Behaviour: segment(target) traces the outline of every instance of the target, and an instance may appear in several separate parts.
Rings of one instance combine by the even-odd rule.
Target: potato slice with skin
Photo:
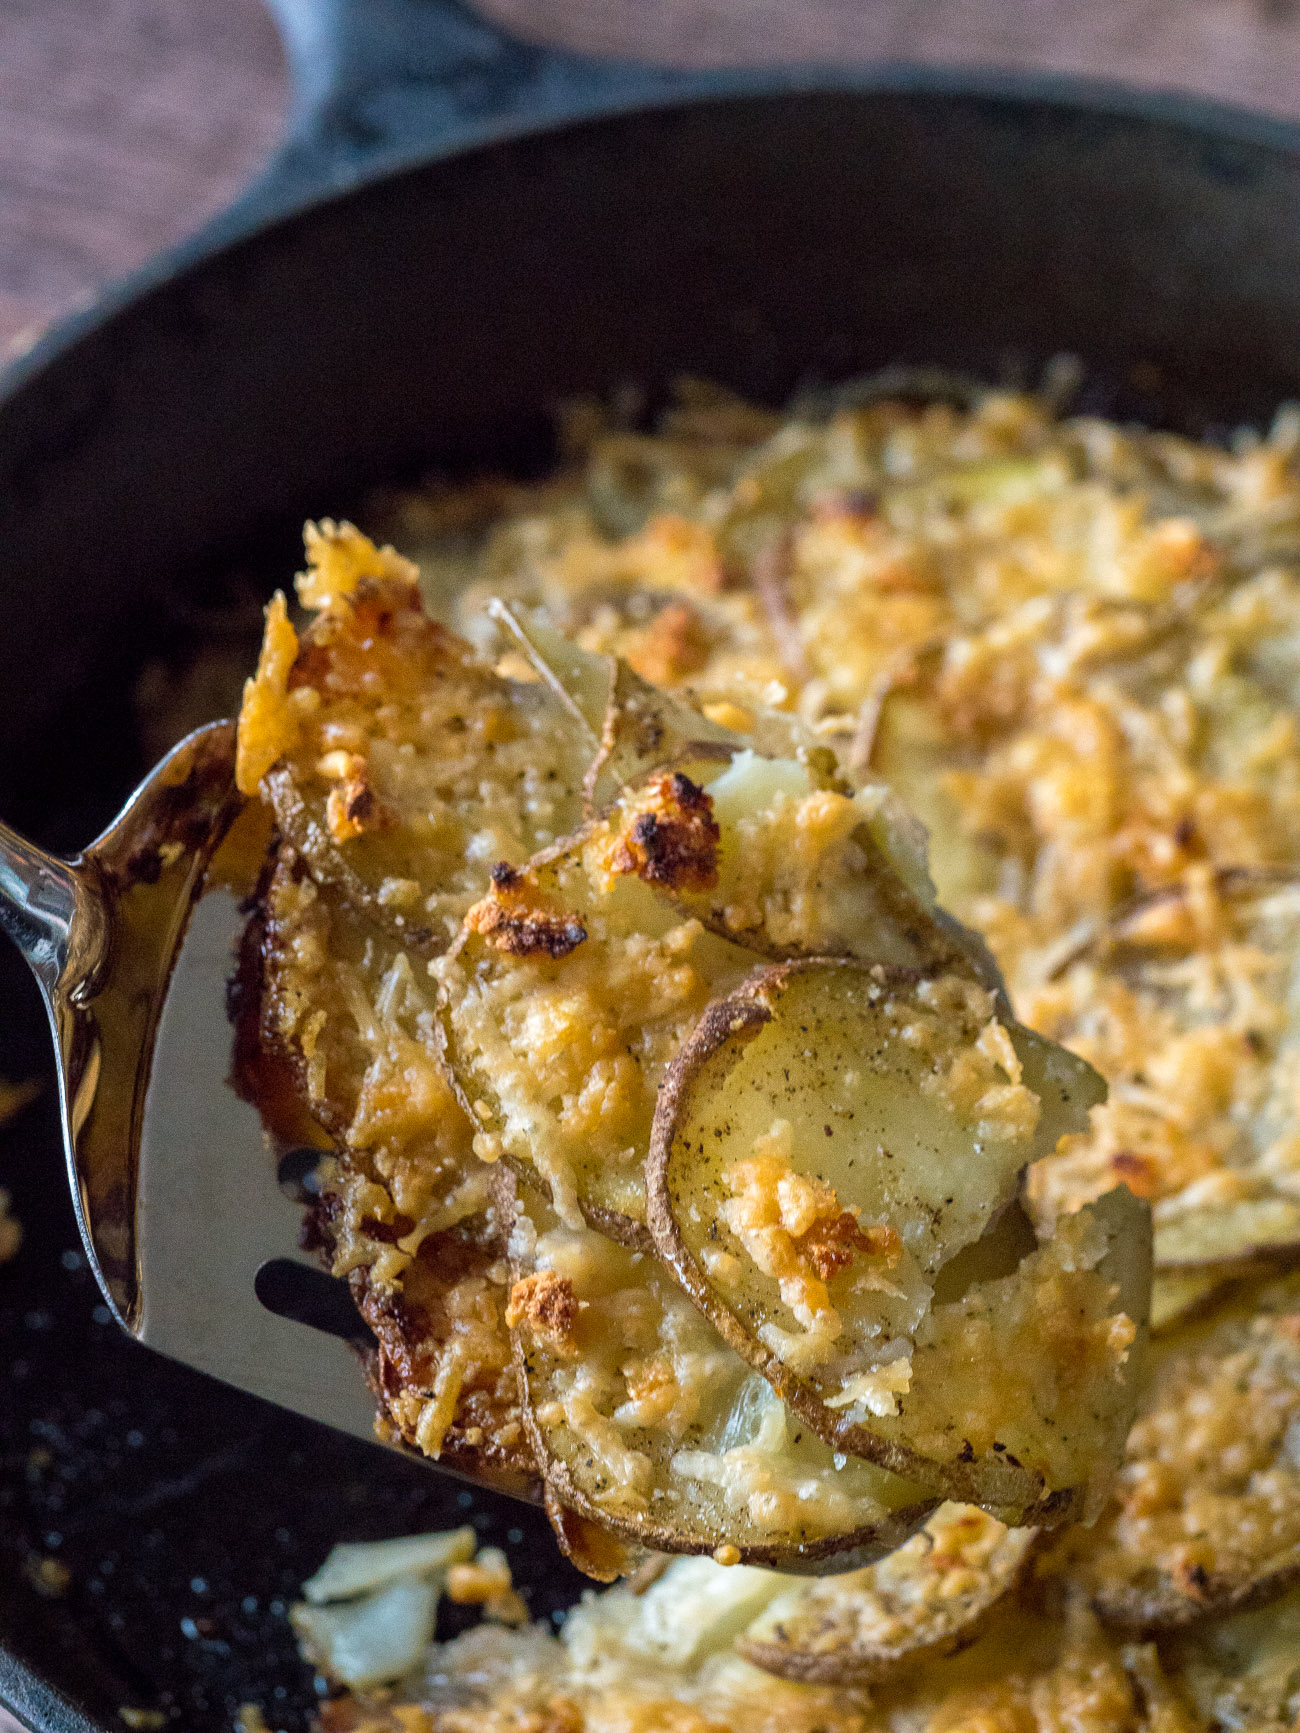
[[[1163,1345],[1155,1375],[1130,1436],[1114,1500],[1092,1535],[1079,1537],[1084,1551],[1078,1573],[1091,1585],[1095,1605],[1104,1619],[1120,1628],[1155,1632],[1188,1626],[1273,1599],[1300,1578],[1300,1467],[1295,1462],[1294,1439],[1300,1428],[1300,1281],[1291,1277],[1229,1303],[1226,1314],[1192,1326]]]
[[[881,1680],[904,1668],[948,1655],[975,1639],[988,1612],[1019,1578],[1037,1535],[1036,1529],[1011,1529],[975,1507],[948,1503],[939,1508],[916,1535],[882,1561],[852,1573],[794,1588],[771,1602],[736,1642],[739,1653],[756,1665],[784,1677],[813,1683],[861,1685]]]
[[[252,1011],[260,1019],[262,1048],[288,1064],[296,1100],[329,1135],[334,1151],[316,1177],[321,1190],[309,1209],[303,1242],[319,1252],[336,1275],[346,1276],[359,1311],[376,1336],[364,1358],[384,1427],[426,1453],[524,1497],[540,1499],[540,1485],[522,1429],[509,1338],[504,1326],[504,1241],[490,1211],[490,1172],[471,1153],[472,1129],[458,1110],[432,1052],[419,1039],[418,980],[400,948],[343,906],[337,892],[318,885],[283,847],[264,889],[260,913],[260,978]]]
[[[704,745],[684,754],[670,769],[688,776],[687,798],[705,797],[716,834],[714,869],[700,885],[662,872],[651,880],[663,896],[717,934],[767,957],[784,960],[809,955],[853,956],[894,967],[959,972],[997,988],[996,972],[980,940],[938,910],[927,874],[924,843],[883,785],[854,790],[829,766],[762,754],[748,747],[730,754],[720,770],[705,759]],[[664,769],[660,768],[625,786],[604,819],[611,859],[644,855],[643,833],[669,835],[683,820]]]
[[[982,940],[938,909],[927,869],[924,833],[882,784],[857,790],[841,778],[833,751],[803,738],[796,720],[778,713],[754,718],[754,733],[742,737],[651,686],[624,663],[581,651],[538,616],[523,616],[495,600],[488,610],[587,729],[598,727],[597,695],[607,693],[599,724],[600,747],[584,782],[590,812],[603,800],[614,801],[608,817],[613,830],[628,830],[642,819],[646,778],[666,769],[685,771],[706,787],[720,831],[717,883],[704,891],[663,883],[659,889],[716,933],[776,959],[811,954],[861,955],[902,966],[957,969],[997,986],[996,970]]]
[[[618,1236],[620,1221],[644,1221],[644,1167],[659,1080],[713,995],[740,982],[753,957],[681,917],[633,874],[611,878],[588,864],[589,829],[522,874],[500,880],[471,914],[459,945],[430,966],[438,991],[438,1027],[448,1070],[477,1130],[475,1149],[485,1160],[505,1159],[548,1191],[564,1221],[575,1227],[585,1220]]]
[[[730,1562],[767,1565],[787,1571],[846,1568],[892,1551],[934,1506],[922,1488],[869,1464],[836,1457],[718,1337],[657,1264],[644,1229],[631,1231],[622,1247],[591,1230],[564,1228],[540,1197],[515,1191],[510,1249],[513,1283],[509,1311],[526,1424],[552,1500],[638,1546],[657,1552],[712,1554]]]
[[[314,877],[343,891],[352,905],[409,947],[429,953],[446,949],[466,908],[486,890],[488,869],[497,860],[521,862],[581,822],[583,778],[598,742],[547,685],[503,679],[465,643],[426,615],[415,583],[392,574],[377,550],[359,536],[364,572],[351,589],[319,595],[309,580],[300,586],[317,612],[284,675],[281,751],[259,782],[285,837],[309,864]]]
[[[661,1088],[647,1173],[649,1225],[660,1255],[720,1331],[829,1442],[1018,1520],[1061,1521],[1091,1497],[1086,1429],[1103,1456],[1119,1454],[1133,1369],[1121,1377],[1129,1341],[1145,1318],[1149,1286],[1149,1215],[1125,1191],[1100,1219],[1075,1220],[1060,1247],[1049,1242],[997,1280],[976,1280],[969,1293],[932,1305],[936,1277],[1014,1199],[1023,1165],[1078,1120],[1100,1089],[1095,1073],[1057,1048],[995,1019],[991,997],[967,980],[916,981],[834,959],[759,970],[737,994],[710,1007]],[[1017,1333],[1015,1354],[1030,1354],[1057,1410],[1009,1417],[1010,1437],[985,1413],[969,1438],[942,1420],[943,1392],[977,1336],[990,1356],[996,1351],[999,1318],[984,1315],[996,1299]],[[1132,1251],[1138,1263],[1125,1317],[1117,1308],[1105,1260],[1115,1251]],[[1092,1416],[1065,1365],[1075,1351],[1106,1388]],[[1034,1291],[1056,1308],[1039,1344],[1026,1308]]]
[[[727,825],[718,825],[709,791],[678,770],[658,769],[630,787],[609,814],[539,855],[520,872],[494,868],[492,891],[467,914],[465,932],[449,954],[433,963],[445,1056],[462,1102],[480,1125],[479,1152],[538,1173],[566,1220],[601,1224],[609,1213],[644,1221],[643,1173],[658,1082],[710,998],[740,982],[755,949],[801,949],[803,939],[833,940],[876,961],[958,967],[978,979],[981,964],[949,935],[877,851],[869,838],[854,840],[881,803],[873,796],[862,810],[839,793],[824,796],[846,811],[831,813],[831,846],[807,837],[821,822],[794,821],[797,860],[788,874],[778,866],[781,850],[769,838],[759,853],[758,892],[748,885],[731,906],[756,910],[757,927],[734,933],[707,905],[712,883],[727,906],[727,863],[748,851],[743,815],[751,804],[782,829],[784,791],[801,788],[815,807],[822,799],[796,760],[767,761],[747,752],[745,775],[719,801]],[[776,807],[763,806],[775,788]]]

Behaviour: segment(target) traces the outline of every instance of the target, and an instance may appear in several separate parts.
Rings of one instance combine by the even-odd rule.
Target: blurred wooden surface
[[[259,0],[0,0],[0,351],[19,343],[94,289],[197,226],[231,197],[272,149],[280,132],[288,92],[278,42]],[[482,0],[498,19],[525,35],[601,52],[686,64],[762,63],[785,59],[911,58],[1008,66],[1043,66],[1179,89],[1300,116],[1300,0]]]
[[[0,0],[0,348],[17,340],[220,210],[273,147],[280,133],[286,90],[278,39],[259,0]]]

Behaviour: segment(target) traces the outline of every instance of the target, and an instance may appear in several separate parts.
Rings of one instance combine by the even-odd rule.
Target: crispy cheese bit
[[[717,886],[720,829],[713,815],[713,801],[705,791],[680,772],[662,772],[653,776],[623,813],[607,853],[607,869],[615,875],[635,874],[647,883],[682,892],[705,891]]]
[[[888,1268],[894,1268],[902,1256],[902,1242],[897,1230],[889,1224],[873,1224],[864,1229],[852,1212],[847,1210],[832,1218],[819,1220],[795,1243],[822,1279],[826,1281],[850,1266],[859,1254],[878,1261]]]
[[[513,1329],[525,1324],[558,1355],[567,1356],[577,1352],[574,1328],[580,1308],[571,1279],[552,1270],[540,1270],[521,1277],[511,1288],[506,1313],[507,1326]]]
[[[447,1572],[446,1588],[449,1599],[457,1605],[480,1605],[506,1593],[512,1588],[511,1570],[505,1555],[499,1548],[482,1548],[471,1562],[453,1564]]]
[[[887,1223],[863,1227],[853,1212],[842,1208],[834,1188],[814,1176],[797,1173],[791,1164],[792,1128],[787,1120],[777,1120],[766,1135],[756,1140],[752,1157],[733,1163],[722,1176],[732,1195],[722,1205],[723,1218],[760,1270],[778,1282],[782,1299],[805,1329],[830,1336],[838,1333],[839,1322],[825,1283],[863,1257],[890,1269],[901,1259],[902,1247],[898,1232]]]
[[[322,519],[319,524],[308,521],[304,527],[304,542],[308,566],[294,581],[301,605],[314,610],[322,610],[353,593],[364,579],[387,580],[417,586],[420,568],[388,546],[379,548],[351,523]]]
[[[277,591],[265,611],[265,630],[256,673],[245,685],[237,727],[236,782],[239,792],[250,798],[257,793],[262,779],[272,766],[296,745],[300,734],[302,712],[288,691],[288,680],[300,646],[290,619],[284,594]]]
[[[558,960],[572,953],[587,937],[586,930],[574,914],[555,908],[542,897],[535,883],[524,873],[501,861],[491,869],[492,890],[466,912],[465,929],[484,938],[493,947],[516,957],[546,956]]]
[[[482,1548],[471,1562],[452,1565],[446,1579],[447,1595],[455,1603],[465,1605],[481,1605],[487,1618],[502,1624],[521,1626],[528,1622],[529,1616],[527,1605],[513,1587],[510,1565],[505,1555],[499,1548]]]
[[[393,822],[393,815],[378,798],[370,781],[368,762],[361,754],[336,750],[325,755],[318,764],[319,771],[336,782],[326,801],[326,823],[335,842],[345,842],[365,832],[389,827]]]

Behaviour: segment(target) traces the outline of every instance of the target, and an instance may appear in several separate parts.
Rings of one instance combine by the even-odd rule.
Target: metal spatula
[[[223,721],[189,735],[148,777],[103,835],[72,862],[49,856],[0,823],[0,927],[17,942],[39,981],[54,1032],[68,1169],[85,1250],[112,1313],[135,1338],[199,1370],[336,1428],[374,1440],[374,1411],[356,1357],[341,1336],[364,1329],[345,1292],[296,1248],[301,1208],[278,1182],[276,1158],[256,1111],[230,1084],[233,1033],[225,1002],[257,854],[239,834],[261,815],[245,809],[234,788],[234,725]],[[297,1320],[313,1315],[322,1329]]]

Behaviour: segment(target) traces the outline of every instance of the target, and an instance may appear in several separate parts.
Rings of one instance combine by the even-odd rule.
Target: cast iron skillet
[[[637,381],[652,393],[685,370],[779,403],[799,382],[921,360],[1003,377],[1069,349],[1087,360],[1089,406],[1199,431],[1263,417],[1300,387],[1300,133],[1278,122],[1109,88],[888,67],[692,77],[592,62],[507,41],[452,0],[276,0],[298,82],[291,141],[267,177],[216,226],[41,344],[0,386],[0,811],[52,847],[84,844],[144,769],[129,702],[130,681],[148,655],[181,655],[232,570],[262,591],[292,570],[302,515],[344,510],[366,483],[426,467],[545,463],[548,406],[563,395]],[[52,1091],[0,1140],[0,1173],[28,1230],[19,1260],[0,1271],[0,1692],[33,1726],[68,1733],[122,1726],[119,1707],[157,1709],[187,1733],[227,1727],[239,1701],[260,1701],[272,1727],[305,1728],[314,1693],[282,1619],[283,1605],[332,1542],[463,1521],[466,1493],[434,1474],[240,1397],[124,1341],[98,1311],[66,1198]],[[485,1535],[508,1544],[538,1614],[566,1605],[577,1588],[539,1517],[480,1497],[469,1508]],[[0,1073],[46,1073],[44,1017],[15,955],[0,953]],[[48,1557],[67,1567],[67,1591],[49,1599],[28,1585]]]

